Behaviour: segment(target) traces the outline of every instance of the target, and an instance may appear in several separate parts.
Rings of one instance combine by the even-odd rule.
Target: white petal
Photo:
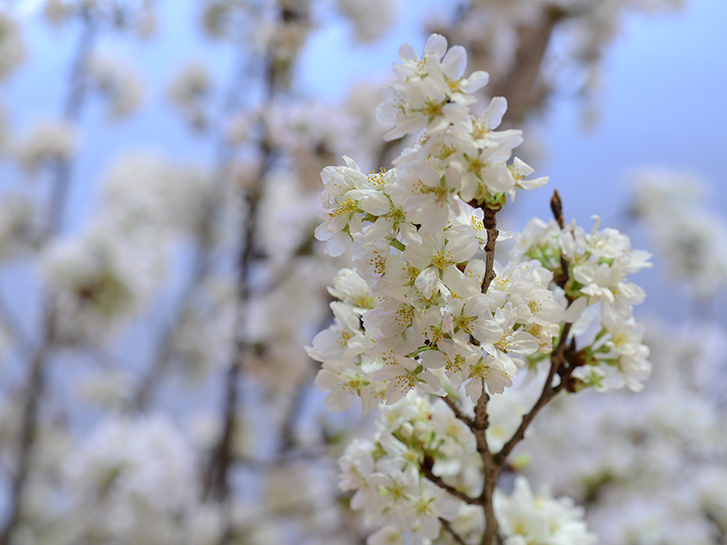
[[[467,57],[465,49],[461,46],[453,46],[447,53],[442,62],[442,69],[446,76],[451,80],[459,80],[464,74],[467,62]]]
[[[503,117],[507,110],[507,100],[503,97],[494,97],[485,111],[481,116],[488,130],[493,130],[499,126]]]
[[[424,55],[432,55],[439,59],[444,55],[447,49],[447,40],[441,35],[436,33],[429,36],[425,45],[424,50]]]

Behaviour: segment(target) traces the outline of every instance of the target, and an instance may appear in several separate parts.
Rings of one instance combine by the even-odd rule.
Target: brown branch
[[[554,387],[552,383],[555,376],[559,371],[565,362],[565,352],[567,339],[571,326],[570,322],[564,325],[558,345],[551,355],[551,364],[548,375],[544,383],[542,392],[535,404],[528,413],[524,415],[518,428],[514,435],[508,440],[500,451],[495,455],[495,459],[498,464],[504,464],[507,458],[517,444],[523,439],[526,430],[540,410],[552,400],[559,391],[563,388],[564,383],[561,379],[561,383]]]
[[[489,399],[483,382],[482,392],[475,408],[474,433],[477,441],[477,448],[482,460],[484,468],[484,481],[483,490],[480,496],[485,516],[485,530],[481,543],[485,545],[493,545],[497,536],[498,524],[494,512],[493,497],[497,479],[501,469],[491,453],[487,440],[486,431],[489,425],[487,410]]]
[[[213,449],[203,481],[203,497],[215,498],[220,501],[226,501],[229,495],[229,472],[233,459],[231,451],[232,435],[237,418],[238,390],[243,360],[249,345],[239,336],[244,327],[247,314],[245,307],[252,295],[249,280],[251,266],[254,256],[258,207],[262,195],[263,185],[273,161],[273,150],[266,142],[265,130],[259,144],[263,158],[253,186],[247,190],[244,196],[247,206],[246,214],[241,225],[242,238],[239,249],[237,267],[236,313],[233,328],[235,338],[232,357],[228,370],[223,409],[223,429],[217,443]],[[266,70],[266,93],[272,98],[276,85],[273,71]],[[227,532],[231,531],[230,523],[228,519]],[[272,59],[268,58],[266,63],[272,63]]]
[[[439,519],[442,526],[448,535],[454,540],[457,545],[467,545],[463,538],[456,533],[452,527],[450,522],[440,517]]]
[[[86,94],[87,86],[85,78],[89,58],[93,49],[96,37],[96,24],[88,10],[84,9],[81,15],[83,23],[82,33],[76,51],[69,76],[69,93],[66,99],[63,110],[63,118],[69,122],[77,122],[80,116]],[[41,235],[41,240],[46,239],[62,228],[66,198],[71,180],[73,163],[67,159],[56,162],[55,178],[52,185],[49,209],[49,219],[45,232]]]
[[[464,413],[457,403],[448,395],[442,398],[443,400],[453,412],[456,418],[460,420],[464,423],[474,432],[474,420]]]
[[[226,121],[238,105],[240,98],[240,89],[245,88],[244,82],[249,70],[248,50],[242,46],[238,52],[229,82],[220,106],[213,162],[214,167],[214,186],[200,213],[200,220],[194,252],[192,272],[178,300],[176,310],[161,336],[153,361],[147,373],[139,383],[132,397],[132,409],[141,412],[146,411],[163,379],[173,355],[173,345],[176,333],[191,309],[194,297],[198,292],[201,284],[208,275],[213,264],[212,253],[219,208],[223,205],[228,194],[227,187],[229,179],[228,174],[233,154],[233,150],[226,131]]]
[[[50,346],[46,343],[36,349],[33,355],[30,368],[30,374],[26,388],[23,393],[24,401],[17,458],[17,468],[12,480],[10,510],[0,537],[0,544],[5,545],[9,544],[13,533],[19,521],[21,510],[25,495],[26,485],[32,461],[38,425],[38,413],[41,397],[45,387],[45,365]]]
[[[29,374],[23,393],[24,404],[22,411],[20,435],[17,454],[17,466],[15,474],[12,478],[11,493],[8,517],[0,533],[0,545],[6,545],[10,543],[17,525],[19,523],[36,442],[39,408],[46,381],[45,371],[55,340],[54,324],[56,317],[55,303],[50,293],[44,293],[41,341],[30,356]],[[87,9],[81,12],[83,26],[69,74],[69,90],[63,109],[63,117],[68,121],[78,121],[84,101],[86,86],[84,80],[88,60],[94,45],[96,34],[96,25]],[[40,239],[41,244],[45,244],[62,226],[68,191],[72,175],[72,163],[69,158],[55,162],[48,211],[48,222],[41,234]]]
[[[508,101],[507,122],[516,122],[522,120],[529,111],[538,104],[540,98],[535,91],[540,75],[544,57],[554,30],[558,23],[566,17],[566,12],[553,6],[546,14],[542,21],[532,27],[522,27],[518,29],[519,43],[515,61],[510,72],[500,80],[494,83],[491,95],[506,97]]]
[[[232,359],[228,368],[225,386],[225,397],[223,411],[223,428],[210,460],[203,485],[204,495],[220,500],[225,500],[229,494],[228,472],[233,458],[231,453],[232,437],[237,417],[238,391],[242,362],[248,346],[238,337],[244,324],[245,306],[250,297],[249,273],[253,255],[259,197],[259,192],[257,187],[246,194],[248,212],[243,223],[241,249],[238,259],[237,305],[234,329],[236,338],[234,343]],[[260,172],[256,186],[260,186],[266,172]]]
[[[439,478],[431,474],[431,466],[427,467],[427,458],[421,467],[428,479],[457,497],[470,504],[482,506],[485,516],[486,528],[483,536],[482,545],[493,545],[497,536],[498,525],[496,519],[492,500],[498,476],[502,468],[502,464],[497,463],[489,448],[486,435],[486,431],[489,424],[487,410],[490,395],[486,394],[484,383],[482,392],[475,409],[475,419],[471,418],[464,413],[455,402],[447,397],[443,399],[452,410],[457,418],[465,423],[475,435],[477,448],[484,466],[485,480],[482,492],[478,498],[470,498],[459,491],[442,482]]]
[[[445,482],[438,476],[434,475],[432,470],[434,462],[433,458],[431,456],[425,455],[424,459],[420,465],[422,472],[428,480],[451,495],[470,505],[482,505],[482,500],[479,498],[473,498],[461,491]]]
[[[486,430],[488,426],[487,406],[489,398],[483,387],[482,393],[475,409],[475,419],[461,418],[455,410],[457,417],[469,424],[477,439],[477,447],[482,459],[484,468],[484,487],[480,497],[484,510],[486,526],[481,545],[493,545],[497,539],[498,527],[492,500],[498,477],[507,462],[507,458],[515,447],[524,437],[525,432],[540,410],[558,394],[567,384],[571,374],[577,363],[571,360],[575,350],[575,345],[568,349],[567,342],[571,324],[564,324],[557,347],[551,354],[551,365],[540,396],[533,407],[522,419],[518,429],[497,454],[491,452],[487,443]],[[485,249],[487,257],[485,279],[482,292],[486,292],[495,275],[490,263],[494,261],[494,249],[497,236],[496,221],[496,210],[484,207],[488,241]],[[551,201],[551,209],[561,229],[565,226],[560,196],[556,190]],[[568,283],[568,262],[561,256],[562,273],[556,282],[563,288]],[[558,386],[552,386],[556,373],[561,378]],[[571,363],[567,368],[566,361]]]
[[[283,418],[280,428],[278,446],[278,456],[285,456],[296,448],[294,433],[302,412],[307,392],[308,393],[312,376],[320,369],[320,364],[312,359],[308,359],[309,366],[307,367],[307,371],[295,387],[295,391],[290,397],[290,401]]]
[[[482,286],[482,292],[486,293],[490,284],[495,277],[494,268],[495,251],[496,243],[499,233],[497,226],[496,215],[499,209],[494,209],[486,205],[483,206],[484,216],[483,223],[487,233],[487,241],[484,249],[486,254],[484,279]]]
[[[22,355],[28,354],[32,352],[33,343],[24,328],[21,322],[15,314],[12,308],[8,304],[2,294],[0,294],[0,321],[4,322],[4,326],[11,334],[12,340]]]
[[[491,461],[486,464],[485,469],[484,489],[482,495],[485,500],[484,504],[485,524],[485,531],[480,545],[494,545],[498,535],[498,525],[494,510],[494,505],[492,500],[501,468],[498,464],[494,462],[490,456]]]

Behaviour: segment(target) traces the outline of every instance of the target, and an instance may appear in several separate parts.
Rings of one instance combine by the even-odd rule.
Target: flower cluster
[[[407,45],[400,50],[404,63],[395,67],[396,80],[390,100],[378,108],[397,123],[388,138],[425,128],[416,144],[394,161],[395,168],[365,175],[349,157],[346,166],[324,168],[322,202],[326,209],[315,235],[326,242],[328,254],[339,255],[355,245],[354,269],[340,272],[332,293],[340,300],[331,304],[336,322],[314,339],[308,354],[324,363],[316,382],[329,393],[326,403],[331,410],[344,410],[358,394],[365,409],[376,406],[383,398],[390,405],[414,388],[437,395],[445,392],[436,370],[441,369],[455,391],[464,384],[467,395],[476,403],[485,386],[492,394],[509,387],[527,355],[541,360],[551,352],[563,321],[575,321],[588,306],[601,305],[602,330],[582,353],[584,368],[573,375],[584,383],[602,388],[604,377],[615,376],[634,390],[648,374],[647,351],[640,343],[641,330],[631,316],[631,307],[643,299],[643,290],[625,280],[627,275],[647,265],[647,253],[631,251],[628,238],[612,229],[587,233],[573,223],[561,229],[556,223],[531,223],[521,238],[513,262],[505,267],[491,263],[494,280],[485,277],[497,234],[494,224],[496,213],[517,190],[541,186],[547,179],[525,180],[534,170],[517,158],[509,162],[513,148],[521,142],[520,130],[496,131],[506,107],[505,99],[495,97],[480,118],[472,115],[467,107],[474,100],[469,92],[487,81],[484,73],[464,79],[465,52],[460,48],[447,49],[442,36],[431,36],[420,60]],[[432,106],[425,115],[421,103]]]
[[[411,391],[399,404],[382,409],[377,425],[377,432],[372,440],[357,440],[350,444],[339,461],[341,472],[340,488],[354,493],[351,502],[352,508],[364,511],[368,523],[384,525],[370,536],[368,543],[374,545],[390,543],[403,544],[407,535],[417,543],[430,543],[441,533],[441,520],[448,521],[460,536],[476,538],[484,530],[484,521],[477,508],[462,499],[466,496],[478,497],[483,486],[475,435],[440,398],[431,403],[423,396]],[[545,491],[534,496],[525,477],[518,476],[513,493],[509,496],[499,489],[495,492],[494,503],[500,534],[507,545],[567,543],[588,545],[596,538],[587,532],[583,510],[566,497],[555,500]],[[508,416],[501,410],[491,414],[493,429],[507,424]],[[488,441],[495,439],[495,434],[488,429]],[[503,408],[511,409],[512,398]]]
[[[501,534],[508,537],[504,540],[504,545],[547,545],[555,543],[577,543],[581,545],[589,545],[596,542],[596,535],[588,533],[583,517],[583,509],[574,505],[573,500],[567,497],[553,499],[546,491],[534,495],[526,479],[521,476],[516,479],[513,493],[509,497],[499,489],[495,492],[494,505],[500,524]]]
[[[14,150],[15,157],[23,168],[30,173],[35,173],[45,165],[66,160],[75,153],[78,147],[78,141],[75,127],[66,122],[54,120],[42,120],[35,123],[17,143]]]
[[[607,397],[584,393],[563,398],[536,422],[524,448],[532,459],[538,461],[525,468],[526,476],[536,482],[546,478],[553,490],[588,504],[588,523],[604,545],[660,543],[674,545],[686,540],[697,545],[719,543],[718,536],[727,530],[726,503],[727,454],[724,448],[726,431],[723,422],[720,395],[724,391],[725,337],[720,329],[703,322],[689,327],[667,327],[665,323],[647,322],[646,343],[652,347],[652,359],[658,364],[646,390],[637,395],[625,390],[614,392]],[[688,479],[674,480],[676,473],[689,475]]]
[[[633,306],[643,302],[645,294],[641,287],[629,281],[628,275],[650,266],[648,252],[631,250],[629,237],[611,228],[600,230],[598,218],[590,234],[573,222],[561,228],[555,221],[545,222],[533,218],[518,238],[514,255],[514,259],[537,260],[557,278],[561,279],[564,294],[570,304],[562,319],[574,323],[573,334],[580,334],[589,341],[577,354],[581,365],[572,375],[588,385],[601,390],[625,386],[636,391],[644,387],[642,382],[650,375],[651,365],[647,360],[649,349],[642,343],[644,332],[643,326],[636,322],[633,316]]]
[[[183,532],[180,522],[184,513],[195,504],[194,458],[192,450],[175,426],[164,416],[158,415],[136,418],[110,418],[102,422],[75,452],[66,458],[63,473],[71,501],[65,516],[74,522],[60,542],[84,541],[100,535],[108,541],[147,543],[164,542],[169,539],[180,539]]]
[[[168,94],[171,102],[184,115],[185,119],[193,128],[200,129],[205,128],[209,122],[209,117],[207,101],[211,94],[213,86],[208,68],[204,64],[197,62],[187,62],[177,73],[169,84]]]
[[[8,193],[3,195],[0,201],[0,261],[9,260],[32,249],[38,229],[38,220],[37,207],[34,201],[24,193]]]
[[[10,15],[4,12],[0,12],[0,81],[6,80],[15,69],[24,61],[26,54],[26,50],[20,26]]]
[[[460,46],[448,50],[444,37],[431,35],[420,59],[408,45],[400,49],[402,64],[394,66],[395,80],[378,109],[380,119],[396,124],[384,137],[390,140],[418,131],[418,138],[393,161],[394,168],[366,174],[347,156],[345,166],[324,168],[321,223],[315,233],[334,257],[352,250],[353,267],[340,270],[331,288],[334,323],[315,337],[307,353],[322,364],[315,383],[328,394],[324,402],[333,411],[345,410],[358,395],[365,411],[386,403],[375,439],[353,443],[341,460],[342,489],[355,491],[351,506],[365,511],[368,521],[385,525],[369,538],[369,543],[431,543],[444,530],[460,542],[492,542],[498,532],[508,545],[559,543],[593,543],[594,537],[586,531],[582,510],[567,499],[554,500],[545,495],[534,497],[525,479],[518,479],[511,497],[495,489],[497,475],[538,409],[562,389],[574,392],[589,386],[599,390],[625,386],[638,391],[651,369],[641,327],[633,318],[632,308],[644,299],[644,290],[629,281],[629,275],[649,265],[649,253],[631,250],[629,238],[614,229],[600,229],[598,220],[590,233],[573,223],[565,224],[557,191],[551,203],[555,219],[549,223],[534,219],[516,239],[510,261],[503,265],[494,259],[498,235],[496,215],[518,190],[541,187],[548,178],[528,179],[534,170],[511,153],[523,141],[519,130],[496,131],[506,110],[505,98],[495,97],[479,118],[471,113],[472,93],[487,83],[487,74],[478,72],[465,79],[466,54]],[[537,375],[540,362],[548,360],[550,370],[537,405],[526,415],[523,400],[511,395],[490,397],[514,386],[514,377],[523,367]],[[493,501],[496,515],[480,509]],[[425,393],[447,398],[431,403]]]
[[[456,389],[468,380],[467,393],[476,402],[485,384],[491,392],[502,392],[521,365],[517,357],[549,349],[563,311],[547,289],[552,275],[536,263],[523,264],[506,273],[490,293],[482,293],[486,265],[481,253],[487,244],[484,211],[496,211],[516,189],[541,186],[547,179],[524,181],[533,170],[518,159],[508,164],[513,148],[521,143],[520,130],[496,131],[506,107],[505,99],[495,98],[481,117],[474,117],[467,106],[475,100],[470,93],[487,82],[483,72],[464,79],[465,51],[456,47],[446,52],[446,40],[434,34],[428,41],[421,60],[405,45],[401,51],[404,64],[397,66],[392,98],[378,109],[393,115],[396,127],[387,134],[389,138],[426,128],[416,145],[404,151],[391,170],[364,174],[349,157],[346,166],[325,168],[322,175],[326,188],[320,197],[327,211],[315,235],[327,242],[327,252],[339,256],[353,244],[359,248],[354,257],[355,270],[342,271],[332,292],[342,300],[331,304],[337,321],[313,340],[309,353],[324,364],[317,383],[330,392],[328,407],[341,410],[349,406],[354,393],[361,395],[365,408],[377,405],[383,394],[388,404],[396,402],[415,386],[430,393],[441,393],[440,380],[431,371],[442,368]],[[431,106],[425,113],[422,103]]]
[[[143,88],[141,78],[132,64],[108,55],[96,55],[90,59],[88,69],[89,84],[107,101],[106,109],[108,118],[112,120],[119,120],[132,114],[139,106],[143,97]]]
[[[397,14],[398,1],[394,0],[382,0],[366,2],[358,2],[354,0],[337,0],[337,7],[345,17],[349,19],[354,28],[357,41],[366,43],[374,41],[387,31],[393,24]]]
[[[339,461],[342,473],[340,485],[343,490],[355,491],[351,504],[352,508],[364,510],[371,524],[386,524],[371,536],[369,542],[373,545],[388,543],[404,543],[403,532],[408,531],[428,544],[440,534],[441,519],[452,521],[458,517],[460,504],[419,472],[422,463],[439,476],[445,473],[455,475],[461,471],[463,457],[470,456],[470,464],[476,456],[475,438],[462,422],[457,420],[442,400],[432,405],[423,397],[412,392],[402,402],[383,412],[379,425],[379,431],[372,441],[358,440],[350,444]]]

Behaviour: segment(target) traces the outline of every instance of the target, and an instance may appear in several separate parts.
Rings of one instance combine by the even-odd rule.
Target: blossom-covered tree
[[[725,532],[724,441],[720,426],[720,328],[703,324],[676,329],[636,318],[631,310],[645,295],[629,278],[651,262],[619,230],[569,222],[556,191],[549,220],[532,220],[516,234],[497,230],[512,224],[526,190],[547,209],[546,178],[534,176],[530,119],[569,85],[560,80],[565,71],[589,91],[624,14],[633,8],[672,8],[673,1],[547,2],[476,1],[436,6],[425,18],[424,51],[404,45],[392,79],[382,82],[367,72],[336,105],[305,83],[308,49],[318,36],[345,28],[362,52],[411,23],[410,5],[393,1],[233,0],[164,3],[151,0],[46,0],[7,3],[0,8],[0,83],[10,86],[0,112],[0,349],[0,544],[187,544],[191,545],[461,543],[609,543],[721,543]],[[641,175],[623,218],[644,229],[676,278],[689,284],[703,310],[725,285],[721,219],[706,212],[690,176],[654,170]],[[164,37],[183,32],[188,14],[196,25],[194,58]],[[579,203],[563,190],[566,212],[576,215]],[[52,84],[27,86],[40,68]],[[689,482],[673,483],[678,468]]]

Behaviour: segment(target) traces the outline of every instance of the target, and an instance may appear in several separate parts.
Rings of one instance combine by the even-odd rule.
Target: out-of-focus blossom
[[[4,12],[0,12],[0,82],[4,81],[25,59],[26,51],[19,23],[8,14]]]
[[[90,59],[87,70],[88,76],[92,85],[107,101],[107,116],[114,120],[126,117],[139,107],[143,96],[143,89],[141,77],[133,66],[126,62],[108,55],[97,55]]]
[[[32,173],[37,172],[41,166],[56,162],[68,160],[75,152],[78,146],[78,140],[75,127],[66,122],[51,120],[37,121],[15,145],[14,150],[15,157],[26,170]]]
[[[25,194],[15,193],[9,193],[0,197],[0,261],[9,260],[31,249],[35,243],[35,239],[38,234],[38,221],[36,205],[35,201]]]
[[[159,156],[143,151],[131,151],[117,158],[109,167],[105,176],[106,214],[114,218],[120,227],[128,231],[135,231],[145,228],[156,232],[165,237],[172,233],[196,233],[200,224],[201,217],[210,198],[212,187],[212,181],[209,175],[203,170],[175,165]]]
[[[55,337],[58,342],[71,344],[103,341],[127,319],[139,311],[159,275],[156,269],[157,260],[153,248],[145,248],[118,237],[112,229],[104,229],[104,224],[97,224],[93,230],[77,238],[55,242],[47,249],[42,257],[42,275],[55,301]]]
[[[43,14],[48,22],[54,25],[59,25],[66,21],[72,11],[71,5],[70,5],[62,0],[46,0],[43,6]]]
[[[356,39],[362,42],[370,42],[376,39],[389,30],[397,14],[397,4],[396,0],[381,0],[362,2],[354,0],[337,0],[338,8],[352,23],[354,27],[356,35]]]
[[[188,444],[173,424],[164,416],[158,414],[139,418],[110,417],[101,422],[76,453],[68,458],[65,465],[65,473],[72,501],[71,512],[65,514],[66,520],[74,520],[77,539],[83,540],[93,535],[102,535],[113,541],[151,544],[165,542],[176,534],[179,538],[184,513],[194,504],[196,493],[194,474],[194,456]]]
[[[498,521],[500,534],[505,538],[504,545],[549,545],[555,543],[565,545],[588,545],[596,543],[596,535],[588,532],[584,517],[584,509],[574,505],[573,500],[567,497],[555,499],[547,492],[533,493],[526,479],[521,476],[516,479],[513,493],[509,497],[499,489],[495,490],[494,506]]]
[[[204,129],[209,122],[206,102],[210,97],[212,86],[211,76],[206,66],[199,62],[189,62],[179,70],[169,85],[168,93],[171,101],[181,112],[194,129]]]
[[[653,169],[634,174],[633,183],[632,211],[644,224],[650,238],[662,257],[668,264],[667,270],[675,280],[684,281],[698,297],[706,299],[727,288],[727,221],[707,208],[707,184],[693,173]]]

